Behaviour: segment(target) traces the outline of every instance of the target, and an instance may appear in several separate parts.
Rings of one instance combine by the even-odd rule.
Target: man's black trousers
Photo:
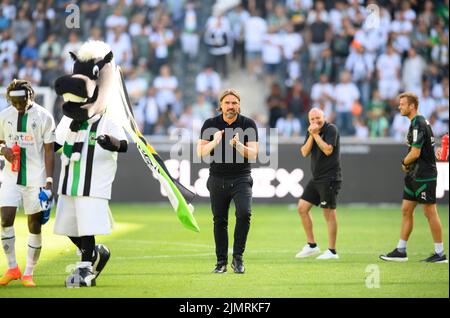
[[[252,195],[252,189],[253,181],[250,175],[243,176],[223,177],[211,176],[208,178],[207,187],[210,192],[211,206],[213,214],[214,226],[214,234],[216,250],[216,254],[218,263],[227,263],[228,257],[228,214],[231,201],[234,201],[236,209],[236,222],[234,234],[233,257],[243,255],[250,226]]]

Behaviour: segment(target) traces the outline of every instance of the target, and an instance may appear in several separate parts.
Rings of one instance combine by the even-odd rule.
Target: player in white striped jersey
[[[1,221],[1,234],[2,246],[8,262],[8,270],[0,279],[0,285],[7,285],[11,280],[22,279],[23,286],[32,287],[36,286],[33,280],[33,271],[39,258],[42,244],[41,225],[46,222],[40,202],[39,197],[40,190],[44,188],[52,194],[54,163],[54,152],[55,124],[52,116],[46,109],[34,102],[34,93],[30,82],[22,80],[13,80],[7,88],[6,97],[11,106],[0,112],[0,152],[6,159],[0,191]],[[14,221],[17,209],[22,204],[25,212],[28,217],[29,236],[26,268],[23,277],[16,260]],[[17,148],[17,153],[13,152],[12,147]]]

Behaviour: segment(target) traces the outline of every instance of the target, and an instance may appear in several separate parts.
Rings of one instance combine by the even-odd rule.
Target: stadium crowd
[[[202,122],[215,114],[220,90],[230,76],[232,61],[255,81],[263,81],[267,87],[266,105],[260,105],[260,114],[267,113],[268,122],[258,122],[260,126],[279,128],[279,133],[286,137],[304,136],[307,125],[307,113],[313,106],[324,110],[328,121],[336,123],[343,136],[354,136],[363,139],[389,136],[404,141],[409,125],[408,119],[400,115],[395,97],[402,91],[412,91],[420,97],[420,111],[429,121],[437,138],[448,131],[449,117],[448,45],[449,17],[449,1],[388,0],[372,1],[346,0],[266,0],[246,0],[226,10],[213,10],[215,0],[103,0],[67,1],[63,0],[25,1],[2,0],[0,6],[0,86],[5,86],[14,78],[30,80],[34,86],[52,86],[57,77],[71,72],[72,63],[68,52],[77,50],[86,39],[105,40],[112,48],[116,62],[124,70],[127,88],[139,123],[145,134],[164,135],[175,133],[184,127],[195,139]],[[80,25],[74,28],[66,27],[72,11],[65,9],[75,3],[80,10]],[[55,107],[55,120],[61,117],[59,107]],[[4,99],[0,108],[6,107]]]

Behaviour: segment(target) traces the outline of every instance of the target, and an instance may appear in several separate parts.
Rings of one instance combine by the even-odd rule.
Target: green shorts
[[[410,176],[406,176],[404,180],[405,186],[404,185],[403,199],[411,201],[415,201],[422,204],[436,204],[436,187],[437,185],[436,178],[422,179],[414,179]]]

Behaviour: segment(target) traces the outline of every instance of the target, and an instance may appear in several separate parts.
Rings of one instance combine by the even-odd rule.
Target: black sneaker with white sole
[[[105,245],[101,244],[97,244],[94,249],[95,253],[93,261],[93,273],[95,274],[95,278],[97,278],[106,265],[109,259],[111,254],[109,250]]]
[[[66,278],[65,282],[65,286],[68,288],[91,287],[96,286],[96,282],[94,272],[93,274],[92,266],[84,266],[86,267],[82,267],[76,268],[74,272]]]
[[[234,259],[233,260],[231,266],[235,273],[238,274],[244,274],[245,272],[245,268],[243,262],[242,256],[236,256],[232,258]]]
[[[400,262],[404,262],[408,261],[407,253],[406,252],[402,252],[395,248],[392,252],[382,255],[379,256],[381,260],[387,261]]]
[[[227,264],[225,263],[220,263],[220,262],[216,264],[216,266],[212,272],[213,273],[219,274],[226,273],[227,271]]]
[[[436,253],[423,260],[422,261],[422,262],[435,263],[448,263],[448,262],[447,258],[445,254],[440,255]]]

